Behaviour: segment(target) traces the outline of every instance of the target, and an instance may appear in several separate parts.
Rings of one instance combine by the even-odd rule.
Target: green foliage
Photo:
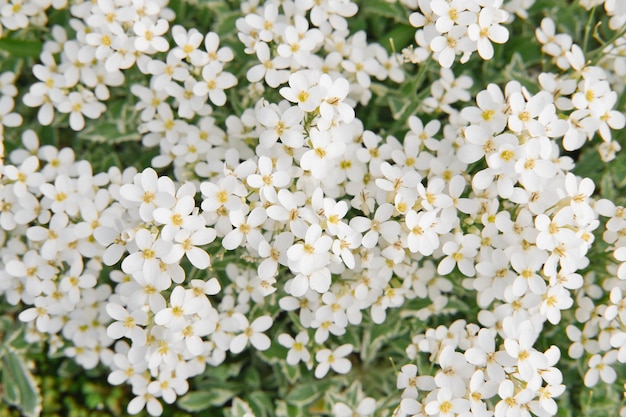
[[[389,363],[401,363],[411,334],[433,324],[414,320],[410,323],[397,311],[391,310],[384,325],[369,324],[358,328],[350,327],[340,341],[354,345],[360,360],[355,360],[354,374],[360,379],[354,383],[343,377],[315,380],[305,365],[289,366],[284,361],[287,350],[274,341],[270,349],[226,362],[217,368],[208,367],[206,374],[196,379],[191,391],[166,410],[165,415],[176,416],[201,415],[239,417],[251,412],[257,417],[301,417],[328,414],[334,403],[341,401],[358,402],[359,396],[377,394],[390,398],[397,393],[392,382],[396,371]],[[3,404],[0,408],[1,416],[124,416],[131,395],[127,387],[112,387],[107,384],[105,370],[101,369],[85,374],[69,360],[52,360],[45,357],[44,344],[31,346],[24,341],[24,329],[6,316],[0,317],[3,344],[0,348]],[[26,126],[37,130],[43,143],[72,146],[81,157],[91,161],[96,171],[102,171],[112,166],[148,166],[153,153],[140,146],[141,135],[137,131],[139,117],[134,108],[134,98],[121,88],[112,88],[112,98],[108,103],[108,113],[78,134],[58,125],[39,127],[35,117],[26,117]],[[551,67],[542,54],[528,21],[518,20],[510,27],[517,35],[504,46],[496,46],[493,61],[483,61],[475,57],[462,68],[475,79],[474,89],[483,88],[489,81],[502,84],[509,80],[518,80],[531,91],[537,91],[536,74]],[[406,118],[418,111],[433,81],[439,78],[439,69],[426,63],[417,68],[399,88],[395,84],[375,82],[372,87],[375,97],[369,106],[357,109],[366,127],[383,126],[381,133],[400,135],[406,128]],[[214,31],[224,35],[221,41],[235,50],[236,56],[231,69],[242,83],[251,62],[235,36],[235,20],[242,15],[230,0],[202,1],[172,0],[169,5],[177,14],[177,23]],[[382,0],[361,0],[359,14],[351,24],[352,30],[367,29],[369,38],[376,40],[389,51],[398,51],[412,43],[415,29],[407,25],[408,14],[402,6]],[[596,150],[590,147],[572,156],[577,161],[576,174],[594,179],[603,196],[621,204],[626,204],[626,153],[622,152],[609,167],[601,162]],[[562,396],[558,417],[579,415],[616,416],[622,401],[621,391],[612,386],[602,386],[591,389],[579,389]],[[532,19],[543,13],[558,17],[559,25],[573,34],[587,39],[589,51],[599,48],[602,32],[593,33],[586,22],[584,10],[574,4],[564,8],[555,0],[539,0],[531,12]],[[42,40],[1,38],[0,49],[7,57],[0,65],[3,69],[16,68],[31,83],[26,70],[42,49]],[[462,317],[478,312],[474,295],[459,291],[449,305]],[[232,92],[230,107],[218,110],[215,116],[221,122],[229,115],[249,105],[252,97],[238,97]],[[224,281],[223,270],[233,259],[224,258],[213,261],[213,271]],[[569,361],[568,378],[581,378],[576,361]],[[58,10],[50,19],[62,24],[68,20],[68,14]],[[428,299],[414,301],[409,307],[413,312],[427,307]],[[129,84],[143,77],[137,70],[126,73]],[[626,132],[616,132],[616,138],[626,149]],[[15,147],[18,138],[8,138],[7,149]],[[428,374],[430,364],[423,361],[419,370]],[[285,329],[274,328],[271,335],[273,339]],[[328,389],[332,387],[349,387],[338,393]],[[622,94],[619,108],[624,108],[626,94]],[[278,307],[270,314],[278,315]]]
[[[19,408],[22,414],[26,417],[35,417],[40,415],[42,405],[42,401],[40,393],[34,377],[25,362],[25,358],[19,354],[8,344],[2,348],[2,384],[4,388],[3,397],[8,403]]]

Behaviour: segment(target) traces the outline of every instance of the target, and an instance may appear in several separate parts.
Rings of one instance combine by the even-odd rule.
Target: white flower
[[[551,220],[546,214],[539,214],[535,219],[535,225],[539,233],[536,242],[538,248],[551,251],[558,247],[561,243],[572,242],[575,238],[575,233],[571,228],[573,221],[573,210],[569,207],[564,207],[555,214]]]
[[[166,403],[171,404],[175,402],[177,397],[184,394],[188,391],[188,384],[187,380],[184,376],[184,374],[173,372],[160,372],[157,380],[152,381],[148,386],[148,392],[153,395],[163,398]]]
[[[475,275],[475,271],[473,259],[477,254],[477,250],[480,245],[480,239],[477,235],[469,234],[464,235],[456,234],[455,240],[446,242],[441,249],[447,256],[440,261],[437,271],[440,275],[444,275],[449,274],[453,269],[456,264],[460,271],[466,276],[470,277]]]
[[[501,417],[515,415],[522,415],[522,409],[524,409],[527,403],[532,399],[533,395],[532,391],[529,389],[516,389],[513,381],[506,379],[499,384],[498,390],[498,394],[501,400],[496,404],[494,416]]]
[[[253,248],[258,248],[258,246],[264,239],[259,230],[260,226],[264,223],[267,218],[266,210],[261,207],[257,207],[249,214],[247,219],[242,211],[238,210],[232,211],[229,214],[230,221],[235,228],[224,237],[222,241],[222,246],[228,250],[233,250],[239,246],[248,245]]]
[[[439,355],[438,362],[441,369],[435,376],[435,383],[438,387],[450,390],[450,395],[460,397],[465,394],[466,386],[466,380],[469,380],[475,369],[473,365],[469,363],[463,354],[455,351],[453,346],[445,346],[441,351]]]
[[[367,417],[373,415],[376,410],[376,402],[374,398],[370,397],[366,397],[361,400],[356,407],[355,411],[347,405],[341,402],[337,403],[333,406],[333,417]]]
[[[319,224],[315,223],[309,226],[304,237],[304,242],[295,244],[287,250],[287,254],[289,261],[290,268],[294,271],[307,275],[319,268],[328,264],[330,256],[328,252],[332,244],[332,240],[328,235],[323,235],[323,231]]]
[[[115,303],[110,303],[106,305],[107,314],[113,319],[116,320],[107,327],[107,335],[113,339],[117,340],[123,337],[130,338],[132,342],[140,345],[145,343],[146,339],[146,332],[141,326],[145,326],[147,323],[147,313],[142,310],[136,310],[131,313],[128,312],[127,309],[120,305]]]
[[[245,16],[245,22],[258,33],[258,38],[264,42],[271,42],[275,36],[274,33],[281,33],[276,24],[276,21],[279,14],[278,9],[278,5],[271,3],[265,5],[259,12],[263,14],[263,16],[255,13],[250,13]]]
[[[191,215],[195,207],[195,202],[193,197],[188,194],[177,199],[176,203],[172,209],[163,207],[157,207],[153,212],[154,221],[158,224],[164,225],[161,231],[161,238],[167,241],[171,241],[177,232],[182,229],[193,230],[197,229],[202,226],[202,222],[199,216]]]
[[[437,211],[421,211],[418,213],[413,210],[409,210],[406,214],[406,226],[409,231],[407,238],[408,249],[413,253],[418,252],[425,256],[431,255],[435,249],[439,248],[439,238],[437,232],[440,228],[441,224],[437,216]]]
[[[273,321],[270,316],[263,316],[259,317],[249,324],[248,320],[243,314],[237,313],[232,316],[237,322],[239,327],[243,332],[233,338],[230,343],[230,351],[236,354],[242,352],[246,347],[249,341],[255,349],[262,351],[268,349],[271,344],[269,337],[263,333],[269,329],[272,325]]]
[[[509,37],[508,30],[499,24],[506,19],[506,13],[503,17],[494,7],[485,7],[481,9],[478,18],[478,23],[471,24],[468,28],[468,37],[472,40],[477,42],[478,52],[482,59],[488,60],[492,58],[494,51],[490,41],[501,44],[506,43]]]
[[[338,157],[344,152],[346,145],[344,142],[340,142],[334,139],[329,131],[323,131],[313,127],[309,133],[309,137],[312,148],[303,154],[300,160],[300,165],[305,171],[310,171],[313,177],[322,180],[327,174],[330,161]]]
[[[246,77],[250,82],[255,83],[264,79],[268,86],[275,88],[284,83],[288,80],[290,73],[287,69],[289,65],[289,59],[280,56],[276,57],[272,57],[269,47],[266,43],[259,43],[256,49],[257,58],[259,59],[260,63],[250,68],[246,73]]]
[[[533,293],[541,295],[546,292],[546,284],[545,279],[537,272],[542,268],[546,258],[545,253],[536,250],[528,254],[523,252],[513,253],[510,261],[513,268],[519,275],[515,278],[512,289],[513,293],[516,297],[520,297],[524,295],[529,288]]]
[[[216,234],[215,229],[202,227],[195,230],[189,230],[185,229],[178,231],[174,237],[174,243],[172,246],[171,251],[162,258],[163,262],[170,264],[177,263],[185,254],[194,267],[200,269],[207,269],[210,265],[210,258],[208,254],[205,250],[199,248],[198,246],[203,246],[208,244],[215,240]]]
[[[170,307],[161,310],[156,313],[154,317],[154,321],[155,323],[172,329],[176,331],[185,328],[187,324],[187,318],[184,316],[189,316],[195,314],[201,309],[203,305],[200,299],[192,296],[190,291],[181,286],[176,286],[173,290],[170,296]]]
[[[192,60],[199,55],[198,49],[202,42],[203,38],[202,34],[197,29],[193,28],[188,31],[183,27],[179,25],[172,26],[171,33],[173,38],[177,46],[170,51],[171,55],[172,55],[179,59],[187,59]]]
[[[122,262],[122,270],[130,275],[136,272],[141,271],[146,279],[150,280],[158,276],[160,267],[159,263],[159,259],[168,253],[171,248],[171,244],[159,238],[155,238],[147,229],[139,229],[135,235],[134,241],[139,251],[129,254]]]
[[[58,110],[63,113],[70,113],[69,119],[70,123],[70,127],[74,130],[79,131],[84,128],[85,123],[83,115],[91,119],[97,119],[106,110],[106,106],[102,103],[96,100],[95,96],[88,90],[83,90],[83,92],[71,92],[67,98],[67,99],[58,104]]]
[[[505,353],[501,351],[496,351],[496,330],[484,328],[479,331],[474,345],[465,351],[465,357],[468,362],[478,367],[486,367],[486,374],[490,380],[499,383],[505,379],[505,372],[503,366],[509,366],[513,365],[512,361],[506,360],[511,358]]]
[[[351,106],[344,102],[349,92],[349,84],[347,80],[343,78],[339,78],[333,81],[327,74],[323,74],[320,78],[318,85],[324,88],[326,92],[325,96],[319,107],[319,110],[322,120],[318,121],[318,127],[323,120],[323,126],[319,129],[329,128],[336,115],[340,116],[337,119],[345,123],[349,123],[353,120],[355,115],[354,110]]]
[[[152,22],[149,18],[143,18],[143,19],[136,21],[133,26],[133,31],[137,36],[134,41],[134,45],[138,51],[149,53],[153,53],[155,51],[164,52],[169,49],[169,44],[165,38],[161,36],[167,32],[169,25],[165,19],[158,19],[156,22]]]
[[[525,381],[531,381],[537,374],[539,369],[545,369],[548,365],[548,361],[545,355],[535,350],[532,346],[537,338],[538,334],[530,321],[523,322],[514,330],[518,332],[516,339],[506,338],[504,344],[506,352],[517,361],[517,366],[521,379]],[[513,324],[513,317],[509,317],[511,326]]]
[[[284,332],[278,336],[278,343],[289,349],[286,360],[289,365],[295,365],[299,362],[309,363],[311,359],[311,356],[309,352],[306,348],[306,346],[309,342],[309,337],[307,331],[302,331],[294,338]]]
[[[616,362],[617,356],[617,350],[612,350],[601,356],[598,353],[590,357],[588,364],[589,368],[585,374],[584,381],[585,386],[589,387],[593,387],[598,384],[599,379],[608,384],[612,384],[617,379],[617,373],[610,365]]]
[[[361,242],[364,247],[370,249],[376,246],[379,240],[379,235],[381,235],[388,241],[393,241],[400,234],[400,224],[390,219],[393,214],[394,206],[388,203],[386,203],[378,207],[372,219],[364,217],[353,217],[350,221],[350,226],[356,231],[360,233],[367,231],[363,237]]]
[[[289,167],[287,164],[283,164],[283,169],[276,168],[275,172],[272,160],[268,157],[262,155],[257,162],[258,168],[258,173],[252,174],[247,177],[247,182],[250,187],[257,188],[262,192],[266,191],[269,188],[283,188],[291,183],[291,177],[287,171]]]
[[[429,416],[448,417],[453,417],[468,412],[470,408],[470,406],[468,399],[455,397],[449,388],[444,387],[438,390],[436,399],[434,399],[426,404],[424,410]]]
[[[108,382],[113,385],[120,385],[128,380],[133,381],[141,377],[141,373],[146,370],[147,366],[146,362],[138,361],[134,364],[129,361],[127,354],[115,353],[111,366],[112,371],[109,375],[107,379]]]
[[[214,105],[219,106],[223,106],[226,102],[226,95],[223,91],[237,85],[237,80],[234,75],[228,72],[223,72],[220,66],[213,63],[209,63],[202,68],[202,77],[205,82],[198,82],[193,88],[194,95],[205,96],[208,94],[209,98]]]
[[[417,399],[418,395],[418,390],[429,391],[435,388],[433,377],[426,375],[417,376],[417,366],[412,364],[407,364],[402,367],[397,377],[397,389],[403,389],[402,398],[406,398]]]
[[[331,368],[336,372],[341,374],[345,374],[349,372],[351,368],[351,361],[345,357],[353,352],[353,346],[350,344],[344,344],[332,351],[329,349],[322,349],[316,353],[315,358],[318,364],[315,370],[315,377],[319,379],[323,378]]]
[[[39,172],[39,159],[33,155],[26,158],[19,167],[17,167],[12,165],[0,166],[1,171],[9,180],[16,181],[13,185],[13,191],[17,197],[24,197],[29,190],[37,189],[41,184],[45,182],[45,177]]]
[[[42,242],[40,252],[44,259],[51,261],[57,256],[57,254],[66,248],[68,243],[75,241],[76,239],[72,228],[68,227],[69,219],[65,213],[57,213],[51,218],[47,228],[40,226],[32,226],[27,230],[26,235],[30,240],[37,242]]]
[[[561,310],[569,309],[573,305],[573,301],[568,290],[559,284],[555,286],[551,286],[544,295],[544,300],[540,307],[540,312],[546,316],[549,322],[556,325],[561,321]]]
[[[299,71],[290,75],[288,82],[290,87],[283,87],[280,89],[280,93],[284,98],[293,103],[297,103],[300,108],[306,112],[313,112],[320,105],[325,93],[324,89],[320,86],[317,85],[317,80],[313,83],[304,71]]]
[[[284,144],[292,148],[301,148],[304,142],[303,128],[300,124],[304,117],[304,113],[300,107],[290,107],[281,113],[277,113],[277,109],[268,106],[262,107],[256,111],[257,121],[267,129],[261,131],[259,138],[260,143],[265,147],[270,147],[275,144],[278,139]]]
[[[4,126],[9,127],[16,127],[21,125],[23,120],[21,115],[12,111],[14,107],[14,102],[13,98],[9,96],[4,95],[0,97],[0,136],[2,135],[4,130]]]

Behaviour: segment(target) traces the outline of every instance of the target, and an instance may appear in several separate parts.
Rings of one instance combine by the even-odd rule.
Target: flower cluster
[[[85,117],[97,120],[106,110],[105,102],[110,96],[109,87],[121,86],[126,81],[122,71],[131,68],[137,62],[149,60],[149,55],[169,49],[169,43],[163,36],[168,30],[173,14],[158,1],[112,1],[105,0],[96,2],[81,2],[71,6],[71,26],[76,35],[75,39],[68,39],[68,31],[63,26],[54,26],[52,31],[53,39],[45,43],[40,58],[41,63],[33,66],[33,74],[39,81],[31,86],[24,98],[25,105],[39,109],[37,118],[41,125],[49,125],[53,122],[55,110],[69,115],[69,125],[73,130],[80,131],[85,127]]]
[[[190,381],[250,348],[271,365],[280,363],[288,373],[307,368],[315,379],[349,374],[357,361],[369,361],[369,328],[400,317],[418,325],[405,356],[417,363],[403,365],[396,379],[403,400],[384,405],[360,391],[349,401],[333,397],[328,413],[368,416],[384,408],[413,416],[557,414],[556,398],[565,391],[558,346],[543,346],[540,337],[551,325],[568,330],[570,358],[585,357],[584,384],[616,381],[615,362],[626,363],[626,302],[626,209],[596,195],[594,180],[577,175],[574,154],[598,135],[602,160],[610,162],[621,148],[615,134],[626,124],[617,93],[626,81],[626,59],[618,53],[593,65],[588,51],[546,17],[534,34],[549,62],[541,72],[523,80],[476,86],[474,78],[450,69],[459,55],[463,64],[476,52],[485,61],[495,56],[493,44],[507,43],[513,13],[525,18],[533,1],[461,0],[403,1],[401,6],[416,29],[416,46],[397,54],[368,39],[366,31],[350,32],[348,21],[359,12],[350,0],[242,2],[235,30],[250,64],[237,63],[235,50],[216,33],[169,23],[176,18],[164,2],[153,0],[103,0],[71,4],[71,31],[55,26],[32,72],[36,79],[22,99],[28,107],[38,107],[38,123],[57,125],[67,113],[70,128],[78,132],[103,115],[114,90],[130,80],[141,144],[158,152],[147,169],[115,168],[96,174],[89,161],[76,160],[73,150],[48,145],[32,130],[22,131],[22,143],[0,167],[0,293],[12,306],[20,306],[19,320],[28,325],[27,341],[44,341],[87,369],[106,366],[110,384],[130,384],[133,395],[127,412],[158,415],[190,390]],[[431,58],[441,66],[413,112],[389,130],[358,116],[369,104],[385,101],[382,92],[412,77],[401,57],[420,66],[411,88],[417,88]],[[13,112],[16,76],[10,72],[0,75],[0,128],[20,126],[23,117]],[[613,256],[600,286],[588,269],[598,239]],[[625,24],[626,9],[610,0],[604,3],[613,31]],[[463,321],[427,328],[449,312],[464,312],[462,302],[477,306]],[[626,46],[623,35],[602,49],[621,52]],[[430,354],[431,371],[419,365],[422,354]],[[353,329],[366,329],[360,341]],[[571,308],[580,327],[571,323]]]
[[[418,47],[411,52],[410,57],[412,62],[424,62],[433,52],[433,58],[437,60],[442,67],[450,68],[458,55],[461,55],[460,62],[467,62],[473,53],[477,51],[481,58],[488,60],[492,58],[494,54],[492,42],[500,44],[507,42],[509,34],[506,28],[500,24],[508,21],[508,14],[503,8],[503,0],[477,1],[460,1],[434,0],[430,2],[424,1],[418,1],[418,10],[410,15],[410,24],[418,29],[415,34],[415,40]]]
[[[530,412],[536,415],[554,415],[557,411],[557,405],[554,399],[565,391],[562,374],[555,366],[560,356],[558,348],[554,345],[544,352],[536,350],[533,345],[540,333],[532,316],[515,315],[502,319],[503,327],[498,331],[489,326],[482,327],[459,320],[448,326],[440,326],[414,338],[406,354],[414,358],[417,352],[427,352],[436,368],[434,376],[418,374],[418,367],[413,364],[404,365],[398,375],[397,387],[404,390],[399,408],[404,415],[419,416],[450,416],[455,415],[494,416],[521,415]]]

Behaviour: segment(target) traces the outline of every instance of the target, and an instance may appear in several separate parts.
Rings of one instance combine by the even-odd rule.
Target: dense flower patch
[[[617,0],[595,1],[439,0],[399,1],[300,0],[193,3],[150,0],[14,1],[2,3],[0,48],[11,52],[0,76],[0,126],[7,155],[0,168],[0,290],[8,317],[18,321],[15,339],[31,345],[3,348],[3,380],[10,382],[17,363],[17,388],[4,397],[30,416],[41,412],[28,367],[29,350],[44,347],[51,357],[67,356],[87,370],[101,370],[111,385],[127,385],[126,412],[161,415],[174,407],[236,416],[369,415],[428,416],[553,416],[562,408],[583,411],[602,406],[617,414],[625,378],[618,373],[626,359],[626,221],[620,151],[625,129],[626,4]],[[216,20],[200,28],[186,23],[185,6],[192,24],[202,24],[190,11],[209,13]],[[593,390],[600,382],[608,387],[607,400],[593,400]],[[540,16],[552,6],[564,16]],[[90,143],[90,159],[81,154]],[[590,404],[580,400],[587,389]]]

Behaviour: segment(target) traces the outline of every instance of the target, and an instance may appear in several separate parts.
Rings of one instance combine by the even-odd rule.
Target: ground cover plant
[[[0,0],[0,328],[1,416],[201,415],[242,417],[301,416],[624,416],[626,373],[626,156],[620,151],[626,140],[626,2],[619,0],[170,0]]]

